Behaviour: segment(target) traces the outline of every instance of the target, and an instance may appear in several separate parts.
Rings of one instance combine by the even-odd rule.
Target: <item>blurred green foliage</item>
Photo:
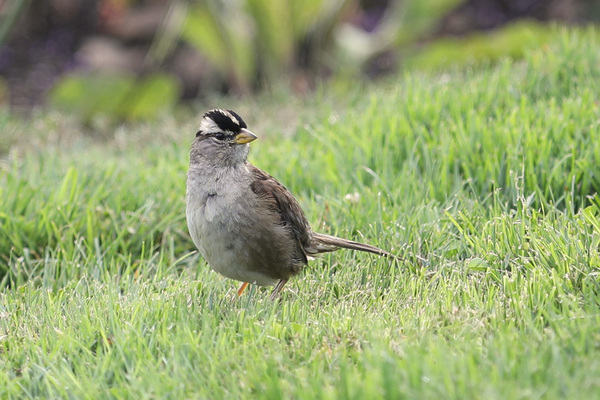
[[[132,74],[97,74],[90,74],[67,75],[56,84],[50,93],[50,101],[54,106],[71,111],[80,117],[84,123],[90,123],[97,115],[106,115],[118,120],[126,120],[131,121],[151,118],[159,111],[167,110],[175,105],[179,96],[177,83],[173,77],[166,74],[158,73],[143,77],[136,77]]]
[[[240,94],[249,92],[260,76],[274,77],[294,69],[303,51],[306,59],[312,60],[331,45],[331,35],[335,27],[339,24],[342,13],[352,2],[348,0],[294,0],[286,2],[275,2],[267,0],[247,0],[236,2],[227,2],[216,0],[198,1],[190,8],[183,32],[183,38],[206,56],[222,75],[232,89]]]
[[[402,24],[395,39],[397,44],[405,44],[410,43],[422,36],[427,34],[432,28],[436,26],[440,18],[441,18],[453,8],[459,5],[463,1],[459,0],[427,0],[423,1],[415,0],[399,1],[405,7],[403,17]]]
[[[170,2],[170,10],[156,34],[147,56],[152,68],[157,69],[180,40],[190,45],[205,57],[217,75],[234,94],[247,94],[281,79],[291,81],[300,72],[313,81],[327,75],[344,79],[355,79],[372,57],[385,51],[398,51],[400,47],[415,40],[433,26],[439,17],[460,0],[439,0],[391,2],[371,32],[356,25],[355,20],[361,12],[356,2],[351,0],[294,0],[286,2],[275,2],[267,0],[243,0],[232,2],[217,0],[200,0],[191,2],[175,0]],[[178,100],[179,91],[177,78],[165,72],[142,77],[131,74],[103,73],[71,74],[59,79],[49,96],[51,105],[75,114],[88,125],[98,116],[107,116],[111,119],[131,121],[151,118],[166,109],[173,107]],[[217,87],[211,81],[206,87]]]
[[[447,11],[458,4],[461,0],[412,0],[391,2],[372,30],[366,30],[353,22],[363,10],[359,9],[357,2],[350,0],[295,0],[284,2],[275,2],[267,0],[244,0],[237,2],[226,2],[219,0],[197,0],[189,10],[182,37],[208,58],[219,70],[230,87],[240,93],[248,93],[257,82],[259,86],[282,75],[289,77],[299,70],[318,77],[326,73],[334,76],[349,71],[353,80],[360,73],[371,58],[379,53],[401,50],[401,46],[413,41],[433,27],[438,19]]]
[[[563,33],[554,25],[544,24],[531,20],[512,23],[500,29],[488,32],[477,32],[461,37],[439,39],[406,58],[406,66],[415,69],[437,69],[452,66],[485,62],[496,61],[502,58],[522,59],[526,53],[528,49],[540,48],[546,46],[553,41],[558,41]]]
[[[146,55],[145,71],[159,71],[177,45],[184,43],[194,48],[206,61],[211,72],[205,76],[200,92],[204,94],[208,88],[224,87],[234,94],[243,95],[283,82],[293,87],[295,82],[313,85],[323,78],[334,79],[343,85],[353,84],[378,56],[387,54],[392,61],[385,72],[394,72],[402,67],[412,69],[444,68],[450,65],[495,61],[505,57],[522,59],[525,49],[542,46],[559,33],[553,26],[531,21],[519,22],[491,32],[470,34],[462,37],[423,40],[435,30],[439,22],[461,0],[411,0],[390,2],[381,15],[367,15],[370,11],[360,7],[358,2],[350,0],[293,0],[282,2],[263,0],[241,0],[233,2],[222,0],[171,0],[169,10]],[[180,91],[178,78],[168,71],[146,75],[105,73],[101,74],[69,75],[60,79],[50,94],[50,104],[75,113],[87,124],[100,114],[111,119],[131,121],[151,118],[178,103]],[[370,27],[363,26],[360,19],[375,18]]]

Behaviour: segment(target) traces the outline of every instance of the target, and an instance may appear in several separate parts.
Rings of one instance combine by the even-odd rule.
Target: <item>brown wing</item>
[[[281,224],[289,228],[291,234],[298,244],[296,258],[306,264],[307,260],[304,248],[310,246],[311,231],[310,226],[300,206],[297,201],[287,189],[273,177],[256,167],[248,163],[247,165],[253,177],[253,181],[251,185],[251,189],[256,195],[265,200],[270,208],[281,217]]]

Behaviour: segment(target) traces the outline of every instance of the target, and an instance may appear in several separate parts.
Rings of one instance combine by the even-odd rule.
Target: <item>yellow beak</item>
[[[235,136],[234,142],[239,144],[243,144],[248,143],[258,138],[257,137],[257,136],[250,131],[244,128],[242,128],[241,132]]]

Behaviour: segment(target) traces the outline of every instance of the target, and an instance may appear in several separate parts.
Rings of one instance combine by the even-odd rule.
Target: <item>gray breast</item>
[[[213,270],[231,279],[263,285],[273,285],[279,280],[290,276],[287,257],[290,245],[285,238],[288,237],[286,230],[269,210],[261,210],[258,198],[250,189],[246,182],[234,182],[235,178],[221,176],[220,185],[204,185],[202,190],[190,190],[188,181],[186,216],[191,237],[201,253]]]

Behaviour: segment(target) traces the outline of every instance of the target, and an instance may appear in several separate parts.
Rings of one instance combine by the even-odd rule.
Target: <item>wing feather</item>
[[[269,209],[280,216],[282,225],[288,227],[291,237],[297,244],[297,248],[293,257],[305,264],[308,262],[304,248],[310,246],[311,236],[311,228],[298,202],[288,190],[280,183],[275,178],[247,162],[247,166],[253,177],[251,186],[251,190],[260,198],[267,203]]]

